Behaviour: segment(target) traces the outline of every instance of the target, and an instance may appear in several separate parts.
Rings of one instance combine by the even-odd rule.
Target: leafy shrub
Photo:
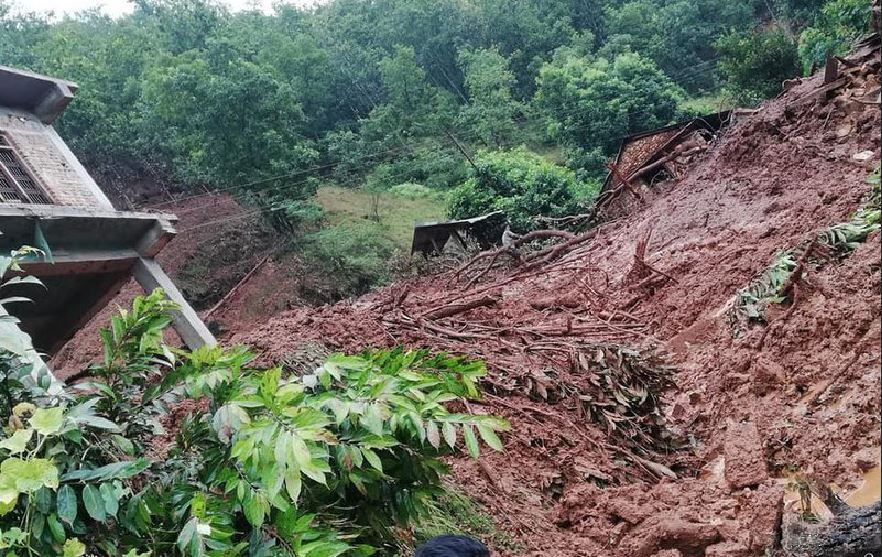
[[[418,522],[443,492],[440,481],[448,467],[438,458],[463,446],[474,458],[480,454],[479,438],[497,451],[503,447],[496,433],[509,427],[502,419],[448,412],[444,403],[478,396],[477,382],[486,371],[481,363],[420,351],[375,351],[355,356],[333,355],[310,374],[291,375],[278,366],[265,371],[247,367],[254,356],[243,348],[204,347],[191,352],[167,347],[161,338],[172,306],[158,289],[112,319],[100,336],[105,350],[103,361],[87,370],[93,381],[51,396],[38,384],[28,387],[16,378],[31,373],[24,363],[3,377],[0,388],[15,404],[0,416],[9,425],[0,440],[0,545],[11,554],[81,557],[87,553],[139,557],[180,554],[187,557],[248,555],[302,557],[368,556],[392,541],[392,526]]]
[[[449,194],[448,213],[453,218],[467,218],[498,210],[505,212],[514,229],[522,231],[535,228],[534,216],[564,216],[578,213],[580,209],[579,197],[584,191],[571,170],[554,164],[524,148],[507,152],[480,152],[475,159],[477,169],[472,171],[472,176]]]
[[[574,146],[566,149],[566,161],[567,167],[574,170],[578,179],[583,181],[594,182],[602,182],[605,178],[608,171],[605,165],[609,159],[600,148],[595,148],[588,150],[578,146]]]
[[[535,99],[536,104],[547,120],[549,135],[554,139],[589,150],[597,147],[608,154],[616,149],[622,136],[671,124],[678,116],[678,105],[684,92],[650,60],[630,52],[618,55],[612,61],[602,58],[594,59],[577,55],[570,49],[563,48],[557,51],[553,60],[543,65],[537,78],[538,90]]]
[[[796,44],[791,36],[780,28],[766,31],[744,32],[733,32],[718,39],[714,45],[721,57],[719,66],[726,79],[726,87],[737,100],[748,103],[757,103],[762,100],[773,97],[781,91],[782,81],[799,74],[799,68]]]
[[[865,0],[831,0],[824,5],[814,25],[804,30],[800,36],[798,50],[804,74],[810,74],[813,68],[822,65],[828,55],[842,55],[847,54],[854,40],[869,29],[870,10]]]
[[[332,226],[307,235],[303,239],[301,250],[306,260],[324,270],[331,275],[335,298],[364,293],[372,287],[386,282],[389,278],[387,262],[396,251],[395,243],[385,235],[383,227],[379,224],[367,222],[363,223],[345,223]]]

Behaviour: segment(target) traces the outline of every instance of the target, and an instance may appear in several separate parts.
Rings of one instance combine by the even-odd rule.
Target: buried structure
[[[174,316],[175,329],[190,349],[213,342],[214,338],[153,258],[173,238],[175,217],[169,214],[117,211],[51,125],[74,97],[77,86],[71,82],[0,66],[0,233],[0,250],[7,253],[26,245],[41,249],[44,255],[26,258],[22,263],[23,271],[40,279],[48,289],[31,303],[9,303],[10,310],[20,321],[20,328],[31,336],[33,348],[51,358],[72,335],[112,298],[132,275],[146,291],[162,286],[168,297],[181,306]]]

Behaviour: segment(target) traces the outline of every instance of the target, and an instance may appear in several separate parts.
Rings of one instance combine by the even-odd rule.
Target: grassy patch
[[[468,535],[489,545],[519,553],[525,549],[511,535],[499,529],[477,502],[454,487],[448,485],[446,493],[429,505],[431,510],[428,518],[414,525],[412,540],[402,540],[397,554],[402,557],[412,555],[415,548],[436,536],[446,534],[455,534]]]
[[[688,115],[700,116],[715,113],[724,110],[730,109],[734,107],[734,103],[730,97],[723,92],[716,93],[687,99],[682,101],[679,106],[680,110],[684,112]]]
[[[401,196],[388,193],[382,193],[379,200],[378,211],[384,235],[393,241],[398,248],[409,252],[412,236],[414,221],[438,220],[445,218],[445,204],[441,193],[425,197]],[[316,197],[317,202],[325,209],[330,225],[364,222],[369,219],[372,211],[372,195],[364,190],[327,185],[319,188]]]

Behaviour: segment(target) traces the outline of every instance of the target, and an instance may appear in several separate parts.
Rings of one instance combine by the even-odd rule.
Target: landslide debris
[[[250,343],[272,361],[284,361],[309,341],[337,351],[403,344],[463,354],[486,361],[491,372],[479,411],[501,415],[513,423],[504,452],[477,463],[457,459],[451,462],[457,482],[533,555],[751,556],[782,550],[783,523],[800,511],[785,479],[795,470],[846,493],[859,486],[865,468],[878,464],[880,440],[880,232],[870,230],[846,257],[818,266],[807,260],[795,280],[797,295],[764,305],[764,315],[733,335],[729,313],[738,292],[769,267],[779,254],[852,217],[865,201],[871,169],[879,164],[880,111],[872,96],[879,86],[878,38],[849,57],[841,84],[825,87],[822,74],[802,80],[729,128],[682,178],[647,187],[628,203],[629,213],[580,235],[565,236],[519,263],[490,255],[467,269],[395,284],[360,298],[318,308],[295,308],[253,329],[236,331],[230,341]]]

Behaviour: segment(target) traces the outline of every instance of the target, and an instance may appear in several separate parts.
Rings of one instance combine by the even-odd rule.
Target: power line
[[[349,164],[350,161],[342,161],[312,167],[281,175],[274,176],[246,183],[212,189],[210,192],[186,196],[156,204],[150,207],[154,209],[214,195],[215,194],[291,178],[310,173]],[[375,153],[370,153],[351,160],[363,160],[393,154],[406,152],[410,154],[417,154],[416,150],[407,147],[402,143],[401,147]],[[689,78],[694,79],[701,75],[716,70],[712,67],[696,70],[693,66],[689,72],[684,72]],[[277,191],[284,191],[308,182],[309,178],[281,186]],[[624,115],[630,118],[634,116],[651,112],[656,109],[650,108],[629,112]],[[583,112],[580,108],[569,111],[560,112],[556,116],[567,116]],[[475,131],[467,135],[461,137],[467,140],[482,139]],[[578,126],[576,127],[567,127],[568,131],[586,131],[589,126]],[[527,118],[513,119],[515,124],[525,124],[531,122]],[[618,137],[609,138],[608,141],[615,141],[639,132],[632,132]],[[368,165],[353,166],[353,170],[368,169]],[[499,146],[509,146],[521,143],[520,141],[499,144]],[[192,209],[181,212],[180,214],[186,214],[198,209]],[[705,63],[711,63],[716,60],[709,60]],[[442,147],[439,143],[435,142],[437,146]]]
[[[255,216],[262,213],[279,211],[286,209],[283,207],[273,207],[269,208],[260,208],[242,211],[241,213],[237,213],[182,229],[177,232],[181,234],[215,224],[237,221],[251,216]],[[520,141],[512,141],[499,144],[499,147],[507,147],[520,144]],[[390,176],[391,178],[402,178],[410,174],[409,172],[401,172]],[[635,132],[609,139],[612,141],[623,139],[638,132]],[[186,214],[200,210],[200,209],[193,208],[180,213]],[[440,148],[444,148],[441,143],[431,139],[428,141],[432,141]],[[205,195],[214,195],[213,194],[202,194],[196,197],[201,197]],[[369,168],[367,165],[358,168]],[[570,128],[573,129],[581,129],[579,128]],[[298,184],[292,184],[291,186]]]

